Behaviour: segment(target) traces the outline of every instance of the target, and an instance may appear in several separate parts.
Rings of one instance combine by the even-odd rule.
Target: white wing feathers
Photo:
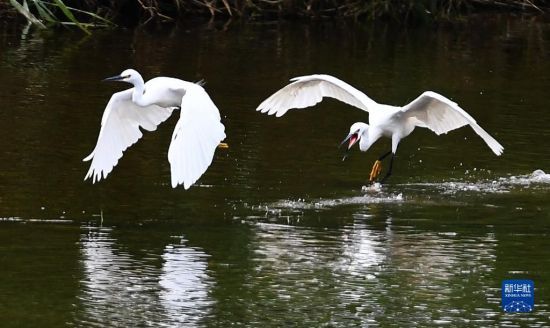
[[[183,183],[185,189],[188,189],[206,170],[212,162],[214,153],[220,142],[226,137],[224,125],[220,121],[220,115],[218,109],[212,101],[204,89],[200,86],[195,84],[193,87],[188,88],[185,96],[183,97],[181,105],[181,116],[175,127],[168,153],[168,157],[171,167],[171,176],[172,188]]]
[[[454,102],[439,94],[431,91],[427,91],[410,103],[403,107],[403,111],[407,117],[411,117],[415,118],[419,121],[417,126],[428,128],[439,135],[461,127],[469,124],[475,132],[481,137],[496,155],[501,155],[503,151],[504,147],[478,125],[474,119]]]
[[[139,107],[132,102],[132,89],[130,89],[113,94],[104,112],[101,123],[101,128],[96,146],[90,155],[83,159],[85,162],[91,160],[91,166],[84,179],[91,178],[93,183],[107,177],[122,156],[124,151],[140,139],[143,135],[140,129],[140,127],[148,131],[152,131],[156,130],[157,126],[164,121],[171,115],[173,108],[163,108],[155,105],[151,105],[146,107]]]
[[[374,110],[377,103],[360,91],[343,81],[329,75],[310,75],[291,79],[293,82],[279,90],[260,104],[256,110],[271,115],[275,114],[278,118],[283,115],[290,109],[295,108],[304,108],[312,106],[322,101],[323,97],[330,97],[356,107],[365,111]]]

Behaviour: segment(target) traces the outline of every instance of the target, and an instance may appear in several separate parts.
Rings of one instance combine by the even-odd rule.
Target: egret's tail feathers
[[[504,147],[495,139],[490,135],[482,128],[478,125],[474,123],[475,124],[471,124],[471,125],[473,129],[486,143],[494,153],[498,156],[499,156],[503,153]]]

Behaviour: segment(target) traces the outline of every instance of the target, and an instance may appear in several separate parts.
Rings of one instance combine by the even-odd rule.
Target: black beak
[[[346,151],[342,159],[342,161],[346,161],[345,160],[348,156],[349,154],[349,150],[346,150]]]
[[[106,78],[102,80],[103,82],[108,81],[120,81],[124,79],[125,77],[121,75],[116,75],[118,76],[114,76]]]
[[[339,148],[343,146],[343,145],[350,140],[355,133],[351,133],[340,143]]]
[[[360,131],[356,131],[349,134],[348,135],[340,144],[339,148],[346,143],[355,136],[355,140],[352,141],[347,148],[343,158],[342,161],[344,161],[347,157],[351,148],[358,140],[358,132]]]

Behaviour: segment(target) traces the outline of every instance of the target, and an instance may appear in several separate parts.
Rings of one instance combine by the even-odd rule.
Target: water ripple
[[[250,271],[243,287],[243,294],[253,294],[257,302],[246,303],[246,316],[249,322],[262,323],[270,322],[282,325],[286,322],[301,326],[319,326],[346,327],[355,326],[390,327],[409,326],[413,322],[418,326],[457,326],[474,323],[485,326],[499,326],[510,319],[501,315],[499,287],[487,285],[495,273],[499,243],[492,232],[466,236],[456,231],[432,232],[396,231],[389,220],[385,229],[375,228],[361,218],[357,218],[352,225],[329,232],[313,228],[267,223],[253,224],[255,238],[251,242],[251,263],[255,269]],[[513,323],[541,323],[548,314],[548,306],[541,301],[535,317],[514,318]],[[268,320],[262,316],[266,307],[275,313],[285,313],[284,318],[272,318]]]
[[[461,192],[494,193],[506,193],[518,187],[527,188],[546,188],[550,183],[550,175],[539,169],[538,169],[529,174],[516,176],[502,177],[495,179],[491,179],[471,182],[463,181],[458,181],[434,183],[412,183],[400,185],[403,187],[418,187],[431,188],[439,191],[445,194],[453,194]]]
[[[81,281],[83,291],[79,297],[82,306],[76,316],[77,321],[86,326],[165,326],[169,327],[178,326],[194,327],[208,313],[211,303],[208,293],[212,283],[206,272],[206,254],[199,249],[186,247],[183,237],[179,242],[167,246],[161,255],[149,254],[142,257],[133,255],[119,246],[116,239],[111,236],[111,228],[102,228],[86,227],[81,239],[82,264],[84,271],[84,276]]]
[[[362,187],[360,195],[343,196],[335,198],[303,199],[292,200],[287,198],[267,204],[246,206],[257,212],[264,212],[263,216],[250,215],[249,218],[285,217],[288,212],[291,214],[307,210],[324,210],[344,206],[382,204],[404,204],[439,205],[446,204],[463,205],[467,203],[458,198],[450,198],[446,196],[458,196],[466,194],[502,194],[525,190],[549,190],[550,180],[550,175],[541,170],[536,170],[530,174],[475,181],[458,181],[414,183],[380,185],[379,183]]]

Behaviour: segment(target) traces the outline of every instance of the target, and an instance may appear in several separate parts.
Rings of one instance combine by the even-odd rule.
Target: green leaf
[[[116,25],[109,20],[98,15],[94,13],[82,10],[77,9],[72,7],[66,7],[69,9],[74,12],[78,12],[89,16],[95,19],[104,23],[105,25],[110,26],[114,26]],[[91,26],[95,26],[98,24],[95,24],[90,23],[84,25]]]
[[[54,0],[54,2],[67,18],[77,26],[83,31],[88,34],[92,33],[83,25],[76,19],[68,7],[64,4],[62,0]]]
[[[32,0],[41,18],[51,23],[54,23],[58,21],[54,18],[54,17],[53,13],[41,2],[43,1],[36,0]]]
[[[41,28],[46,28],[46,27],[42,22],[42,21],[37,18],[30,12],[26,3],[26,1],[24,1],[22,6],[18,1],[14,0],[10,0],[10,2],[14,8],[30,22],[40,27]]]

